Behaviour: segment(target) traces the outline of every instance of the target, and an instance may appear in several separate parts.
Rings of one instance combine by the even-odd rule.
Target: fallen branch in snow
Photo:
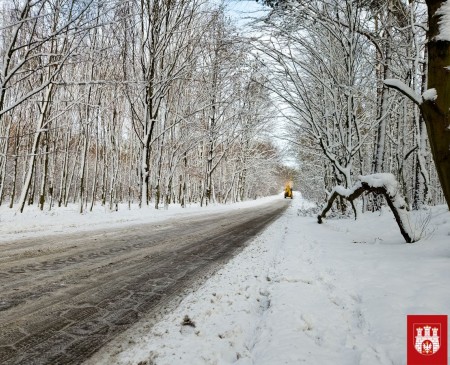
[[[400,195],[397,181],[393,175],[389,173],[379,173],[360,177],[359,180],[352,189],[346,189],[340,186],[335,187],[331,193],[326,206],[318,217],[318,223],[321,224],[327,213],[331,208],[335,199],[340,196],[351,202],[353,207],[353,201],[365,192],[380,194],[384,196],[393,213],[402,235],[408,244],[418,241],[420,237],[411,227],[409,218],[408,207],[403,197]]]

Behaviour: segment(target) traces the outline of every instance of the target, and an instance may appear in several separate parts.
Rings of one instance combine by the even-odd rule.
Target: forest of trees
[[[305,197],[323,203],[334,186],[351,187],[359,176],[386,171],[395,175],[408,202],[415,210],[426,204],[441,204],[445,202],[427,135],[427,125],[420,106],[386,80],[400,80],[419,95],[427,90],[427,4],[422,0],[325,0],[265,1],[267,12],[251,22],[251,30],[242,31],[228,19],[224,6],[205,0],[11,0],[0,4],[0,203],[21,211],[28,205],[38,205],[42,210],[77,202],[81,213],[100,203],[116,210],[119,203],[161,206],[177,203],[183,206],[190,203],[233,202],[278,193],[285,179],[294,179]],[[283,157],[272,138],[281,129],[286,130],[281,139],[288,142],[299,166],[298,173],[283,165]],[[364,195],[364,209],[377,209],[383,203],[370,195]]]
[[[232,202],[277,193],[283,183],[280,153],[268,136],[274,117],[269,94],[256,64],[250,59],[249,45],[243,41],[221,7],[202,0],[13,0],[2,3],[0,15],[0,203],[21,211],[29,204],[45,209],[77,202],[82,213],[98,202],[116,210],[119,203],[161,206],[178,203],[184,206],[189,203]]]
[[[436,34],[428,30],[427,4],[436,11],[443,1],[399,0],[316,0],[277,1],[268,0],[264,2],[273,10],[257,24],[263,35],[253,42],[260,53],[259,62],[272,71],[267,81],[268,86],[277,99],[282,113],[291,123],[287,137],[295,146],[295,152],[301,165],[300,172],[303,191],[308,198],[318,201],[326,200],[329,193],[336,184],[348,188],[353,186],[358,176],[379,173],[393,173],[398,181],[403,195],[415,210],[426,204],[443,204],[445,200],[430,148],[427,129],[441,139],[439,151],[435,149],[437,159],[447,164],[439,166],[443,180],[448,182],[449,142],[448,118],[426,124],[424,108],[417,100],[427,90],[428,68],[428,49]],[[439,77],[444,86],[441,93],[441,110],[448,101],[448,80],[445,75],[445,68],[441,64]],[[365,195],[364,208],[377,209],[381,203],[376,197]],[[430,14],[430,23],[439,23],[438,14]],[[448,46],[448,42],[441,42],[440,48]],[[430,62],[437,59],[436,52]]]

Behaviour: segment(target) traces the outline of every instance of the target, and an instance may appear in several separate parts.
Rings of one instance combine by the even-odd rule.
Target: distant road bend
[[[160,315],[164,307],[180,299],[181,293],[200,282],[244,247],[247,242],[281,214],[289,204],[282,199],[253,208],[247,208],[221,213],[179,218],[153,224],[131,226],[126,228],[44,237],[0,244],[0,364],[80,364],[116,336],[144,317]]]

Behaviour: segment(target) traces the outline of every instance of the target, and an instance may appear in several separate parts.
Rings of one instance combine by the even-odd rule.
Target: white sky
[[[226,0],[225,3],[227,7],[228,14],[234,19],[239,23],[237,24],[243,25],[249,21],[253,18],[263,15],[267,11],[267,7],[262,6],[261,3],[258,3],[254,0],[244,1],[238,0]]]

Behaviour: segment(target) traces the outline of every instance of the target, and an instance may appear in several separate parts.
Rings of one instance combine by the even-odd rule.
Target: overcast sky
[[[249,18],[257,17],[263,15],[267,10],[267,8],[258,3],[254,0],[226,0],[225,3],[227,7],[227,13],[239,23],[237,24],[244,24],[250,20]]]

